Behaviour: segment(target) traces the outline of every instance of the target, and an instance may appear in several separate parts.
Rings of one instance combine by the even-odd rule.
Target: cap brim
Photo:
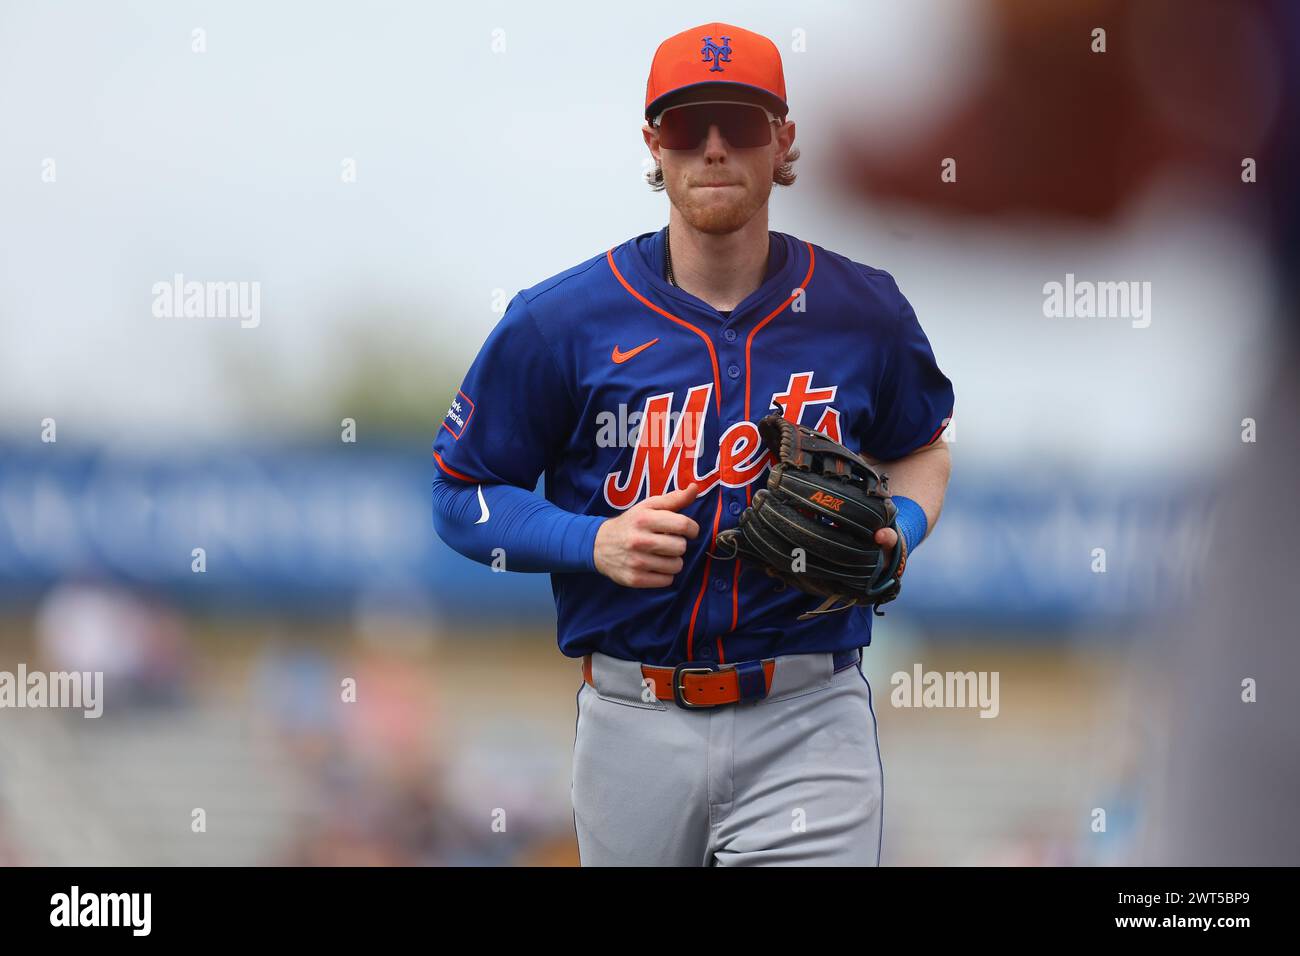
[[[734,81],[705,81],[684,86],[658,97],[649,104],[645,112],[647,121],[671,106],[712,99],[720,99],[751,103],[767,108],[781,118],[788,114],[788,105],[766,89]]]

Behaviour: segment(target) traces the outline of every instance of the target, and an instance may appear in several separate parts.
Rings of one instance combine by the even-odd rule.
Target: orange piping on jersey
[[[460,480],[472,483],[479,483],[478,479],[473,478],[453,469],[444,462],[438,452],[434,449],[433,456],[438,465],[446,472],[450,475]]]
[[[711,556],[717,536],[720,520],[722,495],[720,485],[712,532],[711,542],[705,553],[706,559],[701,587],[693,608],[688,629],[687,660],[693,660],[693,639],[698,611],[708,584],[711,565]]]
[[[647,307],[668,319],[691,330],[703,340],[708,350],[711,362],[714,382],[714,393],[717,412],[721,417],[721,387],[718,361],[712,341],[703,330],[652,303],[628,283],[616,266],[613,259],[613,248],[607,252],[607,261],[614,275],[627,292]]]
[[[756,333],[792,303],[796,297],[793,293],[780,306],[756,324],[747,337],[745,351],[746,376],[745,395],[745,421],[750,420],[751,391],[750,364],[751,348]],[[809,263],[807,273],[798,287],[802,290],[806,290],[813,275],[815,264],[815,256],[811,243],[805,242],[809,255]]]
[[[747,337],[745,349],[745,421],[751,420],[751,347],[756,333],[790,305],[796,299],[793,293],[780,306],[756,324]],[[737,560],[734,574],[733,589],[733,618],[731,630],[734,631],[738,625],[738,592],[739,560]],[[806,290],[813,275],[815,267],[815,254],[811,243],[805,241],[809,256],[809,263],[807,271],[799,287],[802,290]],[[745,488],[746,504],[750,506],[752,499],[752,484],[747,484]]]
[[[949,416],[945,417],[937,430],[931,438],[922,447],[928,447],[938,441],[951,422],[952,412],[951,410]]]
[[[612,273],[629,294],[651,310],[697,334],[705,344],[710,358],[714,383],[715,408],[721,419],[721,385],[718,361],[712,340],[703,330],[657,306],[630,285],[618,269],[613,258],[613,247],[607,253],[607,261]],[[713,548],[712,542],[706,552],[706,559],[700,591],[693,607],[688,629],[687,660],[692,659],[694,634],[699,609],[708,584],[711,565],[711,552]],[[720,521],[722,493],[718,484],[718,503],[716,508],[712,534],[715,540]]]
[[[731,625],[727,633],[734,632],[738,625],[738,581],[740,569],[740,561],[737,557],[733,562],[732,602],[733,608],[733,613]],[[725,662],[725,653],[722,634],[717,637],[717,644],[720,664]]]

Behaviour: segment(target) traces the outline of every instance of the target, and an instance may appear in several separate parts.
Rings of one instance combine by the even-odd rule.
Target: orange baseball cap
[[[733,25],[712,22],[684,31],[663,41],[655,52],[647,84],[645,114],[648,121],[675,102],[695,98],[696,94],[716,95],[720,98],[760,103],[782,118],[788,113],[782,62],[778,47],[767,37]]]

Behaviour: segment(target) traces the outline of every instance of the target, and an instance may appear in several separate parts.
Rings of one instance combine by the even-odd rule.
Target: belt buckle
[[[692,673],[714,673],[721,669],[717,664],[690,661],[680,663],[673,669],[672,684],[674,702],[680,707],[687,709],[707,709],[716,705],[710,704],[693,704],[685,700],[683,693],[684,687],[682,681],[684,675]]]

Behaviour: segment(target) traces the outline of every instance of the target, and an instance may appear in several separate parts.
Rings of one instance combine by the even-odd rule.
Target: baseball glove
[[[873,539],[877,530],[888,527],[897,531],[895,506],[888,493],[887,475],[875,470],[864,458],[825,435],[771,414],[757,423],[761,437],[774,458],[765,489],[755,492],[750,506],[741,514],[738,526],[717,534],[714,555],[724,559],[740,557],[765,570],[767,574],[802,591],[826,598],[820,606],[799,616],[799,620],[857,605],[871,605],[879,615],[879,606],[898,597],[907,556],[902,535],[890,554]]]

